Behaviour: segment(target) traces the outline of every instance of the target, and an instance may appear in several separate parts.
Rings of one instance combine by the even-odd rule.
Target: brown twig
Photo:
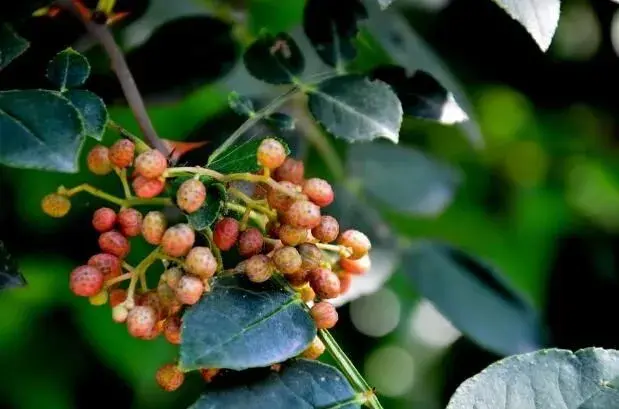
[[[124,57],[113,36],[108,27],[104,24],[98,24],[84,17],[72,0],[57,0],[57,4],[69,11],[82,21],[88,31],[104,48],[110,59],[112,68],[116,75],[129,105],[145,137],[152,147],[160,151],[167,156],[169,152],[167,147],[157,134],[147,113],[145,105]]]

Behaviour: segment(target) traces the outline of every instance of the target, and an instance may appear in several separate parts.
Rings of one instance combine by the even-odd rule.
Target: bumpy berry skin
[[[299,161],[289,157],[284,162],[281,166],[276,169],[273,176],[275,180],[280,181],[286,181],[291,182],[297,185],[302,185],[304,178],[304,165],[302,161]]]
[[[146,241],[150,244],[155,245],[159,245],[167,228],[167,221],[165,216],[162,212],[158,211],[151,211],[146,214],[142,222],[141,229],[142,235]]]
[[[121,305],[117,305],[112,308],[112,319],[117,323],[123,323],[127,320],[129,312],[127,308],[125,306]]]
[[[264,243],[264,239],[262,233],[256,228],[251,227],[244,231],[240,236],[238,242],[238,248],[239,254],[243,257],[247,258],[252,256],[261,252]]]
[[[167,229],[162,238],[161,243],[162,252],[172,257],[181,257],[187,255],[193,246],[195,241],[195,233],[188,224],[178,224]]]
[[[150,307],[155,311],[156,317],[156,321],[162,320],[165,316],[165,310],[164,306],[159,297],[156,291],[150,291],[142,294],[136,298],[136,305],[141,306],[146,306]]]
[[[98,293],[88,298],[91,305],[96,306],[100,306],[105,305],[108,301],[108,294],[107,290],[103,289]]]
[[[127,237],[134,237],[140,235],[143,217],[140,212],[132,208],[126,208],[121,210],[118,214],[118,222],[120,229],[121,233]]]
[[[98,209],[93,213],[92,224],[96,231],[101,232],[101,233],[112,230],[117,220],[117,216],[115,211],[112,208],[103,207]]]
[[[160,280],[160,281],[157,287],[156,292],[158,296],[161,303],[165,310],[165,316],[170,316],[170,310],[175,308],[175,304],[177,304],[176,296],[174,290],[165,282]]]
[[[275,189],[269,188],[267,195],[267,200],[270,206],[275,209],[281,212],[287,211],[292,205],[295,201],[295,199],[285,193]],[[290,182],[284,181],[279,183],[286,188],[294,192],[298,191],[297,186]]]
[[[300,288],[304,286],[308,283],[309,277],[309,271],[301,269],[293,274],[289,274],[285,276],[287,280],[292,286],[296,288]]]
[[[121,288],[117,288],[112,290],[109,292],[109,303],[112,308],[113,308],[122,303],[125,301],[127,294],[126,290]]]
[[[336,274],[330,270],[323,268],[318,268],[310,271],[309,281],[312,288],[320,299],[327,299],[336,298],[340,293],[340,281]]]
[[[114,255],[105,253],[100,253],[92,256],[88,261],[88,265],[97,268],[103,275],[105,281],[117,277],[121,274],[122,270],[122,263],[120,259]]]
[[[272,259],[277,269],[283,274],[294,274],[300,271],[302,263],[302,259],[300,254],[294,247],[286,246],[275,251],[272,256]]]
[[[135,152],[135,144],[127,139],[120,139],[113,144],[109,150],[109,158],[112,164],[120,168],[125,168],[131,165],[133,161]]]
[[[278,232],[278,236],[284,245],[292,246],[296,246],[303,243],[307,240],[309,231],[307,229],[294,227],[288,224],[284,224],[279,228]]]
[[[99,245],[102,251],[116,256],[121,259],[123,259],[129,254],[130,250],[130,244],[126,237],[120,233],[116,231],[110,231],[100,234],[98,241]]]
[[[273,270],[273,265],[270,259],[266,255],[262,254],[258,254],[253,256],[246,261],[245,266],[245,272],[248,277],[250,281],[257,283],[265,282],[272,276]]]
[[[323,257],[321,250],[314,244],[310,243],[304,243],[299,245],[297,249],[302,258],[302,262],[301,269],[305,271],[312,270],[320,267]]]
[[[236,219],[229,217],[225,217],[216,224],[213,231],[213,240],[215,244],[220,250],[227,251],[233,247],[237,240],[239,236],[239,223]]]
[[[267,138],[262,141],[257,150],[257,157],[258,163],[264,167],[271,169],[277,168],[283,164],[287,155],[286,151],[282,143],[272,138]]]
[[[328,329],[333,328],[336,324],[338,320],[338,313],[333,305],[324,301],[320,301],[322,302],[317,303],[311,308],[310,313],[315,322],[318,329]]]
[[[156,380],[159,386],[166,391],[170,392],[176,390],[183,384],[184,380],[184,374],[176,365],[172,364],[166,364],[157,370],[156,376]]]
[[[192,213],[198,210],[202,206],[206,199],[207,193],[206,188],[202,182],[196,179],[189,179],[182,183],[177,192],[176,198],[178,207],[188,213]]]
[[[160,179],[148,179],[143,176],[139,175],[132,180],[132,186],[136,196],[140,198],[152,198],[157,196],[162,193],[165,187],[165,181]]]
[[[198,302],[204,291],[204,285],[203,281],[199,278],[194,276],[189,275],[185,275],[181,277],[175,289],[176,294],[177,298],[181,303],[185,304],[192,305]]]
[[[339,234],[339,224],[335,218],[326,214],[325,216],[321,216],[320,221],[318,225],[312,229],[312,234],[315,238],[324,243],[330,243],[336,240]]]
[[[164,173],[167,168],[167,161],[165,156],[157,150],[153,149],[138,155],[135,160],[135,169],[138,174],[150,179],[160,177]]]
[[[319,337],[315,337],[310,346],[300,355],[304,358],[312,360],[318,359],[324,352],[326,348],[324,344]]]
[[[147,338],[151,336],[157,320],[157,315],[155,310],[149,306],[136,306],[130,310],[126,320],[128,332],[134,337],[139,338]]]
[[[366,273],[371,267],[371,260],[368,254],[367,254],[356,260],[350,259],[340,259],[339,263],[343,270],[351,274],[360,275]]]
[[[65,216],[69,211],[71,207],[71,202],[67,197],[54,193],[46,195],[42,200],[41,203],[42,210],[48,215],[55,218],[61,218]]]
[[[184,273],[180,268],[176,267],[172,267],[167,269],[161,276],[161,280],[166,283],[173,289],[177,286],[180,279]]]
[[[179,316],[174,315],[166,319],[164,323],[163,332],[166,340],[172,344],[177,345],[181,343],[181,320]]]
[[[333,202],[334,198],[334,193],[332,188],[330,184],[326,181],[322,179],[316,178],[311,178],[304,182],[303,187],[303,193],[306,194],[311,201],[320,207],[324,207],[329,205]]]
[[[338,244],[343,246],[348,247],[352,250],[353,254],[349,258],[354,260],[362,257],[370,251],[371,247],[371,243],[368,237],[363,233],[359,231],[355,230],[347,230],[341,234],[338,240]]]
[[[320,208],[315,204],[309,201],[303,200],[298,200],[292,204],[285,214],[285,219],[287,223],[295,227],[308,229],[312,229],[320,223],[321,219]]]
[[[99,293],[103,287],[104,281],[103,272],[92,266],[84,265],[76,268],[71,272],[69,284],[70,284],[70,288],[73,293],[79,296],[86,297],[90,297]]]
[[[200,373],[203,379],[206,383],[208,383],[212,382],[215,377],[219,372],[221,370],[214,368],[210,368],[208,369],[200,369]]]
[[[188,253],[185,260],[185,267],[188,272],[203,279],[209,279],[214,275],[217,269],[217,261],[211,251],[208,247],[194,247]]]
[[[87,165],[89,170],[94,174],[103,176],[108,174],[113,171],[112,164],[109,158],[109,149],[102,145],[96,145],[89,153],[87,157]]]

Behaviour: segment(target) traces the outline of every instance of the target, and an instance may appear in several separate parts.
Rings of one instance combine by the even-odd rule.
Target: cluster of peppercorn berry
[[[256,283],[264,282],[277,274],[283,277],[308,305],[309,312],[319,329],[331,329],[339,319],[336,309],[328,300],[347,292],[353,276],[367,271],[370,267],[369,252],[371,245],[367,236],[357,230],[347,230],[341,233],[339,223],[334,217],[322,214],[322,209],[334,201],[334,191],[327,181],[316,178],[305,179],[303,162],[287,157],[285,148],[277,139],[267,138],[262,141],[256,153],[262,181],[254,183],[251,195],[241,194],[247,208],[241,219],[225,216],[215,222],[209,247],[200,245],[196,240],[196,233],[190,224],[182,223],[170,226],[163,211],[150,211],[144,215],[134,208],[122,206],[118,212],[108,207],[100,208],[93,213],[92,225],[100,235],[98,241],[101,252],[92,256],[85,265],[77,267],[70,273],[70,288],[78,296],[88,297],[93,305],[110,304],[113,321],[126,324],[129,334],[137,338],[151,340],[162,334],[171,344],[181,344],[182,309],[198,302],[204,294],[209,292],[211,279],[219,272],[246,275],[249,280]],[[163,193],[168,178],[174,177],[164,155],[155,150],[148,150],[135,157],[135,146],[130,140],[122,139],[109,148],[97,144],[88,154],[88,169],[99,176],[114,172],[125,175],[128,167],[133,166],[132,186],[136,196],[143,199],[151,199]],[[175,204],[188,214],[198,211],[207,199],[207,188],[198,178],[200,172],[196,170],[196,177],[185,180],[176,191]],[[156,379],[163,389],[170,391],[177,389],[183,383],[184,373],[174,364],[166,364],[157,371]],[[70,203],[65,190],[44,197],[42,204],[44,211],[55,218],[63,216],[69,211]],[[156,249],[134,268],[124,261],[131,251],[130,239],[140,235]],[[159,259],[166,265],[156,289],[148,289],[145,278],[147,268]],[[216,254],[234,249],[242,259],[233,269],[225,269]],[[301,356],[315,360],[324,352],[325,347],[318,336]],[[252,225],[248,214],[264,210],[269,221],[266,226]],[[209,383],[218,373],[218,369],[204,369],[201,376]],[[220,175],[231,193],[234,182],[225,180],[225,175]],[[255,180],[255,174],[247,174],[246,180]],[[128,287],[122,287],[126,281],[130,281]]]

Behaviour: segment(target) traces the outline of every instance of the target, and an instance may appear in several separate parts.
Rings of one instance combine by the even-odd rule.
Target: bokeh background
[[[474,149],[461,128],[406,119],[400,143],[424,149],[460,170],[463,181],[446,210],[436,217],[422,217],[379,207],[381,217],[399,237],[442,239],[492,263],[535,305],[548,329],[551,345],[572,349],[590,346],[619,348],[619,336],[615,319],[619,292],[619,182],[617,98],[619,86],[619,6],[610,1],[564,0],[557,34],[548,53],[543,54],[523,29],[490,0],[396,0],[394,6],[442,59],[468,95],[486,147]],[[86,181],[116,191],[116,180],[100,180],[84,172],[68,175],[1,168],[0,179],[0,237],[17,259],[29,287],[0,293],[0,409],[62,409],[100,407],[144,409],[185,408],[198,397],[202,382],[192,375],[179,392],[161,393],[154,381],[155,368],[173,359],[176,350],[162,339],[146,342],[130,338],[123,326],[113,324],[108,307],[94,307],[70,294],[66,281],[70,271],[96,251],[96,234],[90,227],[90,214],[101,203],[93,199],[74,200],[70,217],[56,221],[40,212],[39,199],[59,185],[72,186]],[[383,288],[342,307],[335,336],[377,391],[385,408],[443,409],[457,385],[500,357],[480,347],[466,337],[420,295],[398,266]],[[135,52],[131,58],[146,94],[152,119],[161,136],[175,140],[210,141],[204,151],[195,153],[197,161],[243,121],[228,110],[227,95],[231,89],[267,102],[275,91],[246,77],[216,24],[189,23],[150,47],[136,48],[158,24],[177,15],[204,14],[215,2],[151,0],[147,13],[144,2],[120,2],[132,10],[134,21],[118,31],[119,42]],[[41,86],[46,59],[78,38],[92,62],[96,76],[90,87],[108,99],[112,119],[137,132],[137,128],[106,68],[105,58],[75,34],[80,27],[69,22],[49,36],[53,23],[22,23],[22,34],[33,41],[34,52],[0,75],[0,89]],[[239,0],[234,2],[249,34],[261,29],[298,31],[304,1]],[[329,177],[320,155],[297,134],[291,136],[296,155],[308,159],[308,173]],[[360,67],[380,61],[384,52],[368,33],[361,47]],[[411,175],[393,174],[393,189],[408,181]],[[108,134],[104,140],[109,145],[117,136]],[[191,80],[178,87],[179,76]],[[345,155],[343,144],[335,146]]]

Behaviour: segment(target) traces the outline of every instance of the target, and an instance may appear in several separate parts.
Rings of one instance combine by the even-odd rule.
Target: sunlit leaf
[[[27,50],[29,46],[29,42],[14,32],[9,25],[0,23],[0,71],[8,65],[8,64]]]
[[[47,78],[62,91],[67,89],[82,86],[90,74],[90,65],[87,59],[75,50],[68,48],[57,54],[50,62],[47,69]]]
[[[70,101],[80,114],[84,125],[84,133],[88,136],[100,141],[105,133],[107,123],[109,118],[107,109],[102,99],[90,91],[84,90],[68,90],[62,94]]]

